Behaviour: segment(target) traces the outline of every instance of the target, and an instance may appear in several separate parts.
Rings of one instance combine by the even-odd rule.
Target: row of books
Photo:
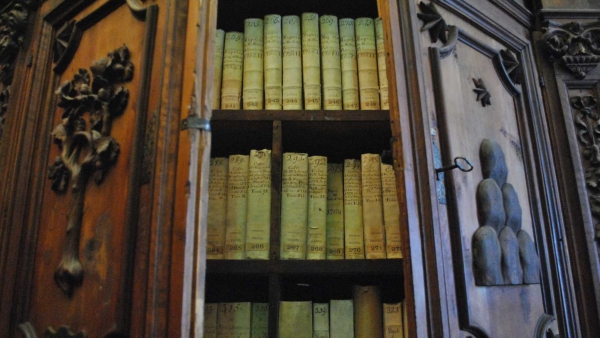
[[[309,156],[305,153],[283,153],[282,171],[280,259],[371,259],[402,258],[399,210],[394,170],[392,166],[381,162],[380,156],[376,154],[361,154],[361,160],[348,159],[341,163],[329,163],[326,156]],[[207,259],[269,259],[271,212],[271,150],[251,150],[250,155],[236,155],[211,159],[210,168],[207,242]]]
[[[283,301],[279,303],[278,338],[401,338],[405,336],[405,312],[403,303],[382,303],[379,288],[374,286],[355,286],[353,290],[353,299],[341,300],[331,300],[327,303],[315,303],[308,301]],[[257,303],[241,302],[239,303],[205,303],[204,330],[204,338],[234,337],[239,338],[268,338],[268,303]]]
[[[384,36],[381,18],[345,18],[338,20],[337,16],[312,13],[303,13],[300,17],[295,15],[285,16],[274,14],[266,15],[264,19],[252,18],[244,20],[244,32],[226,32],[217,29],[215,44],[213,98],[212,109],[237,109],[258,110],[262,109],[283,110],[359,110],[389,109]]]

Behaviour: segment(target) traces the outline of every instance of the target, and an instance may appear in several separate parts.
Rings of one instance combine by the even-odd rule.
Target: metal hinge
[[[191,116],[181,121],[180,128],[181,130],[194,129],[209,131],[211,130],[210,121],[210,120],[203,118],[202,118],[195,116]]]

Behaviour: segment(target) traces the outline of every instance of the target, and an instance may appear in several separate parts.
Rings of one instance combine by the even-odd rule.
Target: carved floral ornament
[[[110,53],[106,57],[94,62],[90,68],[93,78],[92,80],[87,69],[79,69],[71,81],[65,83],[57,90],[58,106],[63,109],[62,119],[51,134],[61,153],[49,167],[49,178],[53,180],[51,188],[58,193],[66,193],[70,180],[73,199],[73,205],[68,215],[67,236],[62,259],[55,273],[54,278],[57,284],[67,295],[71,296],[75,288],[83,282],[83,268],[79,258],[79,240],[86,186],[90,177],[98,184],[102,182],[108,170],[117,160],[120,148],[118,142],[111,135],[112,120],[123,114],[128,103],[129,91],[123,87],[117,87],[116,84],[131,81],[133,74],[133,65],[130,61],[130,53],[125,45]],[[87,121],[83,115],[88,115]]]
[[[577,79],[584,79],[588,73],[596,67],[600,61],[600,21],[584,24],[576,22],[571,22],[563,25],[550,21],[545,21],[542,29],[545,34],[542,37],[542,42],[550,55],[550,60],[558,63],[573,73]]]

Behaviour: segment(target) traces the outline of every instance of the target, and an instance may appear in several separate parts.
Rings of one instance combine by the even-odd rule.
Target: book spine
[[[327,215],[326,219],[327,225],[327,238],[326,242],[327,250],[327,259],[344,259],[344,202],[343,179],[343,164],[333,164],[329,163],[327,170]]]
[[[327,157],[321,156],[312,156],[308,158],[308,229],[307,246],[307,259],[311,260],[316,259],[326,259],[327,219]]]
[[[375,110],[380,109],[378,76],[376,47],[374,26],[373,19],[369,18],[359,18],[355,20],[355,28],[357,51],[358,70],[359,86],[361,109],[366,110]]]
[[[212,158],[210,161],[209,196],[207,219],[207,259],[224,259],[225,230],[225,226],[227,211],[227,182],[228,162],[228,158]]]
[[[340,53],[340,41],[339,36],[338,21],[336,16],[328,15],[324,15],[320,17],[321,59],[323,86],[323,108],[326,110],[342,110],[342,89],[341,76]]]
[[[204,308],[204,333],[203,337],[208,338],[217,338],[217,323],[218,303],[205,303]]]
[[[353,300],[330,300],[330,338],[354,338],[354,317]]]
[[[342,81],[343,107],[344,110],[359,110],[359,90],[358,79],[357,56],[355,30],[355,20],[350,18],[339,19],[340,46]]]
[[[384,37],[383,27],[381,18],[374,19],[376,39],[377,60],[379,80],[380,96],[380,103],[381,109],[389,109],[389,96],[388,81],[386,68],[386,57]]]
[[[302,92],[302,53],[301,30],[300,18],[293,15],[291,16],[284,16],[282,20],[283,44],[283,110],[301,110],[303,107]]]
[[[252,303],[252,321],[251,338],[268,338],[268,321],[269,313],[268,311],[269,307],[269,303]]]
[[[263,149],[265,150],[251,150],[249,162],[248,187],[247,199],[248,197],[246,244],[246,258],[251,259],[260,259],[269,260],[270,235],[271,195],[271,150]]]
[[[345,259],[364,259],[364,244],[363,213],[361,186],[361,165],[360,161],[351,159],[344,160],[344,216],[345,238]]]
[[[281,16],[276,14],[273,14],[264,16],[264,76],[265,98],[265,109],[270,110],[282,110],[282,29]]]
[[[279,305],[279,316],[278,337],[283,338],[313,338],[312,307],[312,302],[298,302],[282,301]]]
[[[403,323],[403,330],[404,336],[402,337],[409,337],[408,330],[408,316],[406,308],[406,301],[402,302],[401,303]]]
[[[247,110],[258,110],[263,109],[264,84],[263,81],[263,19],[251,18],[244,21],[245,28],[244,35],[244,48],[243,83],[243,107]]]
[[[404,329],[402,313],[402,303],[384,303],[383,306],[384,335],[384,338],[402,338]]]
[[[383,218],[382,187],[381,178],[381,166],[380,155],[374,154],[361,154],[361,173],[363,208],[363,216],[364,236],[366,259],[375,259],[386,258],[385,233]]]
[[[313,303],[313,338],[330,338],[329,329],[329,303]]]
[[[356,338],[383,338],[383,329],[382,306],[380,290],[377,286],[354,286],[353,290],[354,310],[354,330]]]
[[[212,109],[220,109],[221,105],[221,88],[222,82],[223,64],[225,33],[222,29],[217,29],[216,32],[214,49],[215,47],[214,60],[213,90],[212,101]]]
[[[396,182],[395,173],[392,165],[384,164],[382,163],[381,167],[382,187],[383,207],[385,231],[385,237],[387,258],[402,258],[403,256],[402,252],[400,228],[400,213],[396,187]]]
[[[246,259],[245,247],[247,207],[249,155],[231,155],[229,158],[229,169],[227,187],[227,206],[226,229],[225,252],[225,259]]]
[[[321,77],[319,37],[319,15],[316,13],[302,13],[302,54],[303,70],[304,106],[306,110],[321,110]]]
[[[252,312],[251,303],[247,302],[240,303],[218,303],[218,316],[217,337],[251,338],[251,320]]]
[[[243,54],[244,34],[237,32],[227,32],[225,36],[222,79],[221,102],[221,109],[234,110],[238,110],[241,108],[240,103],[242,86],[243,64],[244,56]]]
[[[281,209],[281,238],[280,259],[306,259],[307,221],[307,214],[308,200],[307,196],[308,184],[308,156],[304,153],[283,153],[282,180]]]

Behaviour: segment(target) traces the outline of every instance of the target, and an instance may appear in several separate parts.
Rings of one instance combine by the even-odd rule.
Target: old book
[[[263,109],[264,105],[263,58],[264,47],[263,42],[263,20],[258,18],[251,18],[244,20],[244,48],[243,83],[243,108],[247,110],[256,110]]]
[[[354,286],[353,290],[354,312],[354,329],[356,338],[383,338],[383,329],[382,306],[380,291],[379,287],[375,286]]]
[[[211,158],[210,163],[209,190],[209,195],[207,219],[207,259],[224,259],[225,230],[225,226],[227,211],[227,188],[228,158]]]
[[[350,18],[339,19],[340,49],[342,81],[343,110],[359,110],[359,95],[358,74],[356,49],[355,26],[355,20]]]
[[[403,322],[403,329],[404,337],[408,338],[409,337],[408,330],[408,316],[406,308],[406,301],[402,302],[401,303]]]
[[[380,103],[381,109],[389,109],[389,94],[387,74],[386,68],[386,55],[385,48],[383,27],[381,18],[374,19],[376,38],[377,61],[378,69],[379,88],[380,98]]]
[[[361,109],[366,110],[375,110],[380,109],[378,73],[374,25],[373,19],[369,18],[359,18],[355,20],[355,28],[357,52],[359,87]]]
[[[227,205],[226,228],[225,253],[225,259],[246,259],[245,247],[246,241],[246,224],[247,208],[249,155],[231,155],[229,158],[229,166],[227,188]]]
[[[341,76],[340,53],[340,43],[337,17],[332,15],[324,15],[319,18],[320,24],[321,50],[322,86],[323,92],[322,102],[323,100],[323,109],[328,110],[338,110],[342,109],[342,89]]]
[[[239,303],[218,303],[217,333],[217,337],[222,338],[251,338],[251,320],[252,312],[251,303],[247,302],[243,302]]]
[[[383,210],[384,214],[385,236],[387,258],[403,258],[402,252],[400,229],[400,213],[396,187],[396,179],[394,170],[392,165],[384,164],[382,162],[381,166],[382,188]]]
[[[281,301],[279,308],[279,327],[278,338],[313,338],[312,309],[312,302],[303,302]]]
[[[303,106],[302,91],[302,53],[301,30],[300,17],[293,15],[289,16],[283,16],[282,21],[283,47],[283,110],[301,110]]]
[[[269,314],[268,310],[269,308],[269,303],[252,303],[252,317],[251,338],[268,338],[268,320]]]
[[[386,258],[385,233],[383,218],[382,185],[381,166],[380,155],[376,154],[361,154],[361,173],[363,208],[363,216],[365,255],[367,259],[375,259]]]
[[[265,101],[265,109],[270,110],[282,110],[282,29],[281,16],[276,14],[272,14],[264,16],[264,79]]]
[[[251,259],[261,259],[265,260],[269,259],[270,237],[271,193],[271,150],[263,149],[265,150],[251,150],[249,161],[248,188],[248,204],[246,221],[246,258]]]
[[[327,157],[321,156],[312,156],[308,158],[308,229],[307,244],[307,259],[326,259],[327,219]]]
[[[305,110],[321,110],[321,79],[319,25],[319,15],[316,13],[302,13],[302,51],[303,73],[304,103]]]
[[[225,37],[223,63],[222,85],[221,94],[221,109],[234,110],[239,110],[241,107],[240,102],[241,98],[243,67],[243,44],[244,37],[243,33],[235,32],[226,32]]]
[[[402,338],[404,334],[404,329],[402,311],[402,303],[384,303],[383,306],[384,335],[384,338]]]
[[[281,240],[280,257],[282,260],[287,259],[306,259],[306,254],[307,226],[308,216],[307,210],[308,204],[308,155],[304,153],[283,153],[282,178],[281,209]]]
[[[354,338],[354,317],[353,300],[330,300],[330,338]]]
[[[204,308],[204,333],[203,337],[208,338],[217,338],[217,323],[218,303],[205,303]]]
[[[327,215],[326,219],[327,227],[327,238],[326,242],[327,252],[327,259],[344,259],[344,202],[343,179],[343,164],[338,164],[328,163],[327,182]]]
[[[313,303],[313,338],[330,338],[329,331],[329,303]]]
[[[363,216],[363,211],[361,187],[361,164],[359,160],[349,159],[344,160],[344,213],[345,247],[345,259],[364,259],[364,239]]]
[[[220,29],[216,29],[214,49],[215,47],[214,60],[214,65],[213,86],[212,105],[212,109],[220,109],[221,105],[221,86],[223,67],[223,59],[225,36],[225,32]]]

